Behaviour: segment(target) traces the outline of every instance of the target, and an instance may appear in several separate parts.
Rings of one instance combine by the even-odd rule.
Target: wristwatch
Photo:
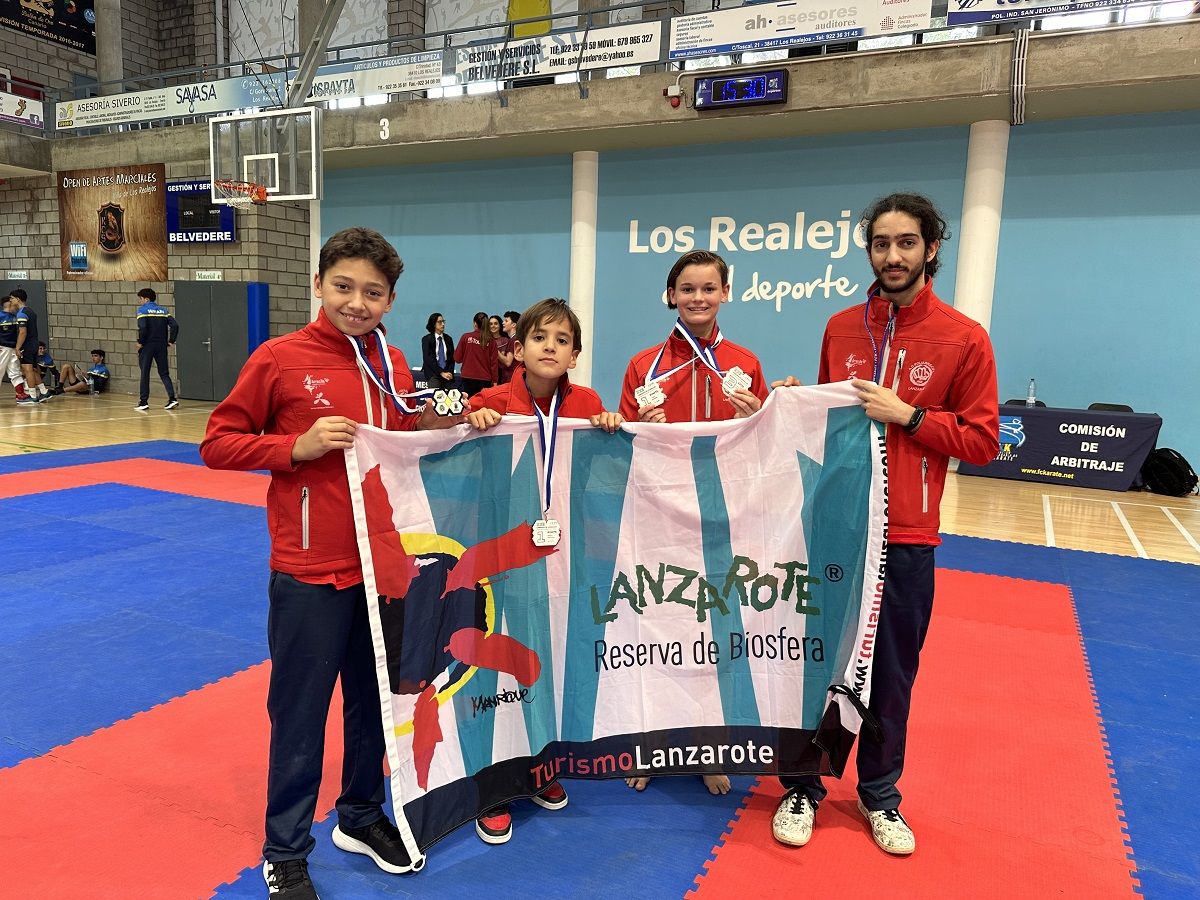
[[[920,426],[925,416],[926,410],[920,406],[914,407],[914,412],[904,428],[909,434],[913,434]]]

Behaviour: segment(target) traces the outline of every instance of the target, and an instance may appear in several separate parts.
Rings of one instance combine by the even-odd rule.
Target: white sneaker
[[[871,826],[873,837],[877,845],[887,853],[895,855],[909,855],[915,851],[915,836],[898,809],[875,811],[868,810],[860,800],[858,804],[858,809],[868,821]]]
[[[166,405],[165,403],[164,409],[169,410],[176,408],[179,404],[178,400],[172,398]]]
[[[801,847],[807,844],[811,838],[817,805],[797,788],[793,788],[784,795],[772,819],[772,833],[777,841],[792,846]]]
[[[149,407],[148,403],[138,404],[134,409],[137,411],[148,411]]]

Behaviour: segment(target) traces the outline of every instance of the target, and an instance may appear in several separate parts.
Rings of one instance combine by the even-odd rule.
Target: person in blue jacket
[[[174,345],[178,335],[178,324],[168,311],[156,302],[156,292],[149,287],[138,291],[138,297],[144,301],[137,311],[137,322],[138,334],[137,343],[140,372],[140,390],[139,403],[135,410],[146,412],[149,408],[149,384],[151,363],[156,364],[158,373],[167,392],[168,398],[165,408],[169,410],[179,406],[168,368],[168,345]]]

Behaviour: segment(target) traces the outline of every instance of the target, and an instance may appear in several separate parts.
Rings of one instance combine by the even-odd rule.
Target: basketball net
[[[223,179],[219,179],[213,182],[217,196],[222,198],[226,204],[240,210],[248,209],[254,205],[261,205],[267,203],[267,190],[265,186],[252,182],[246,182]]]

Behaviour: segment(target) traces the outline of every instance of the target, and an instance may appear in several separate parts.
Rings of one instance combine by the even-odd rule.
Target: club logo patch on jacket
[[[934,374],[934,368],[932,364],[928,362],[923,361],[915,363],[910,369],[909,374],[910,383],[915,387],[919,389],[926,386]]]

